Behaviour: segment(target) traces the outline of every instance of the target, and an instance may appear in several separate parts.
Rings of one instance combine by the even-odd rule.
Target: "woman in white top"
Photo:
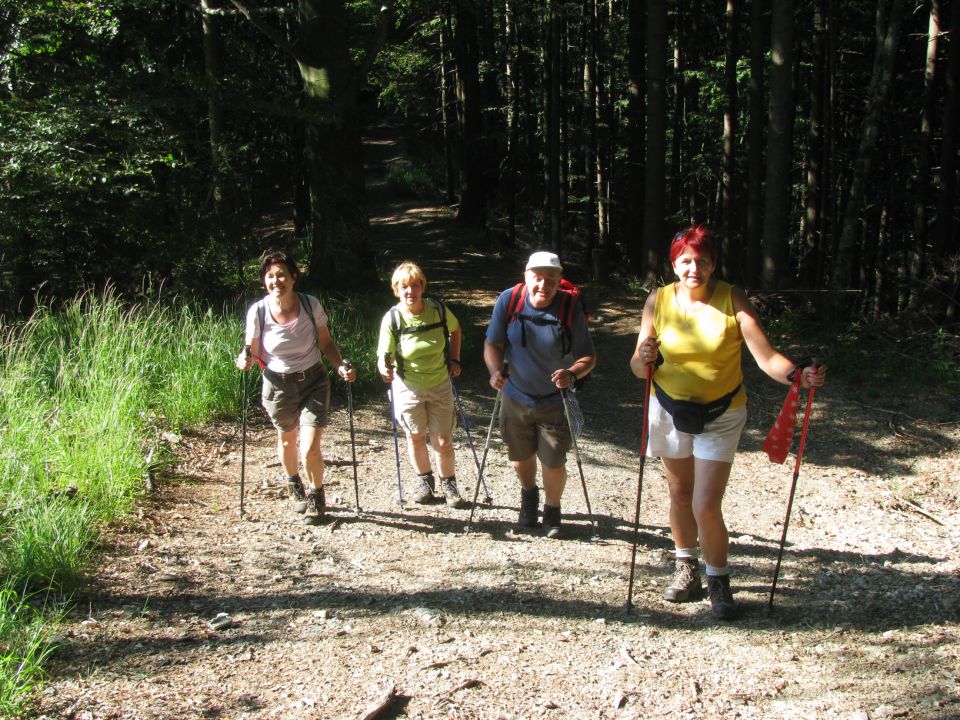
[[[327,315],[316,297],[296,292],[294,288],[300,273],[294,260],[283,252],[268,251],[261,262],[260,277],[267,292],[266,296],[249,307],[246,315],[245,348],[236,359],[237,368],[247,372],[256,358],[263,369],[262,404],[277,430],[279,458],[288,483],[288,489],[294,511],[304,514],[308,523],[315,524],[323,518],[325,507],[323,484],[324,465],[321,447],[322,432],[326,425],[330,398],[329,378],[321,357],[321,353],[345,381],[353,382],[356,377],[355,369],[344,365],[340,352],[329,332]],[[298,437],[300,453],[307,482],[305,486],[299,472]]]

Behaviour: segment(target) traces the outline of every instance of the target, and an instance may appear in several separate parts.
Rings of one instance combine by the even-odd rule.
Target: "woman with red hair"
[[[648,367],[653,366],[653,386],[648,409],[649,424],[647,457],[661,457],[668,484],[670,499],[669,519],[676,550],[676,571],[663,597],[674,603],[700,599],[704,596],[697,555],[698,544],[704,563],[712,612],[719,619],[733,619],[737,612],[730,587],[728,564],[728,534],[722,513],[722,500],[746,417],[747,398],[741,371],[741,348],[744,342],[760,368],[774,380],[789,385],[798,370],[802,388],[823,386],[826,367],[799,367],[771,345],[756,311],[743,291],[715,277],[719,251],[707,227],[697,224],[677,233],[671,242],[669,258],[677,280],[653,291],[645,301],[637,347],[629,363],[635,376],[645,379]]]

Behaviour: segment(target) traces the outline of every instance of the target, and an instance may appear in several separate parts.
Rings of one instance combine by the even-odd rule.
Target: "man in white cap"
[[[540,250],[532,254],[526,266],[523,283],[504,291],[497,299],[486,335],[484,357],[492,387],[502,393],[499,423],[510,459],[521,485],[519,525],[524,528],[538,527],[539,491],[536,481],[537,461],[539,457],[544,490],[543,525],[547,538],[561,536],[561,498],[566,480],[566,454],[572,442],[560,392],[588,374],[596,365],[596,355],[579,297],[560,289],[562,268],[558,255]]]

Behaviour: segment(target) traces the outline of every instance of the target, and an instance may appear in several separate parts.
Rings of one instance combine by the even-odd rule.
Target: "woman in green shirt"
[[[377,351],[378,368],[381,378],[392,386],[396,421],[404,428],[410,462],[418,476],[419,486],[413,500],[423,505],[433,501],[436,484],[427,447],[428,434],[434,452],[442,484],[442,492],[447,504],[455,508],[467,506],[457,489],[455,473],[455,458],[452,435],[456,420],[451,379],[460,375],[461,332],[458,320],[441,301],[423,296],[428,283],[422,269],[410,261],[397,266],[390,283],[399,302],[387,312],[382,320]]]

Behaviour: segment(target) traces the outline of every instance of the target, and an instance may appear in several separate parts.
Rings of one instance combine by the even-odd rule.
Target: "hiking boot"
[[[305,502],[307,507],[304,519],[306,523],[311,525],[320,524],[324,518],[325,514],[325,496],[323,487],[318,488],[312,488],[310,492],[306,494]]]
[[[302,514],[306,512],[307,506],[305,491],[302,481],[298,476],[296,478],[288,480],[288,493],[290,500],[292,510],[297,513]]]
[[[538,526],[539,492],[539,488],[535,487],[528,490],[523,488],[521,491],[521,499],[518,524],[523,528],[533,528]]]
[[[546,537],[553,539],[562,537],[561,518],[561,509],[558,505],[556,507],[544,504],[543,509],[543,524]]]
[[[676,569],[669,586],[664,592],[663,597],[670,602],[676,603],[703,599],[704,591],[702,586],[698,563],[695,558],[677,558],[676,563]]]
[[[726,620],[735,618],[737,614],[737,607],[731,593],[729,575],[722,575],[720,576],[707,576],[707,588],[709,593],[711,604],[711,610],[714,616],[719,619]]]
[[[468,503],[463,499],[458,490],[456,483],[456,478],[451,476],[447,478],[442,478],[443,486],[443,494],[447,505],[456,509],[461,509],[467,507]]]
[[[434,497],[433,493],[435,488],[435,479],[433,473],[429,472],[424,474],[418,475],[419,487],[417,491],[413,496],[413,502],[419,504],[428,504],[433,502]]]

